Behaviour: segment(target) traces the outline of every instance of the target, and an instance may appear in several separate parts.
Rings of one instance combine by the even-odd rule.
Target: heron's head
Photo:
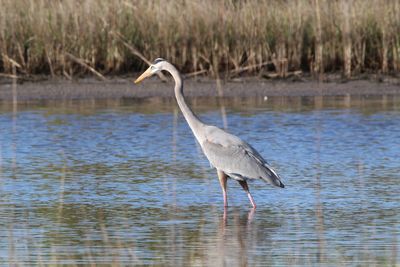
[[[134,82],[134,83],[138,83],[145,79],[162,70],[163,65],[166,61],[165,60],[161,58],[157,58],[144,73],[141,74]]]

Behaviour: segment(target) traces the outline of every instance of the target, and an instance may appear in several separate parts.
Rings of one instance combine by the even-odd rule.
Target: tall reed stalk
[[[400,0],[356,0],[352,1],[306,0],[279,1],[269,0],[205,0],[201,1],[177,0],[166,1],[156,0],[118,0],[106,1],[84,0],[0,0],[0,73],[11,74],[13,66],[17,66],[18,75],[43,74],[69,77],[97,72],[102,75],[123,73],[142,70],[144,62],[130,51],[129,46],[137,51],[145,58],[151,60],[157,57],[164,57],[175,63],[182,71],[207,73],[216,77],[220,74],[242,73],[242,69],[252,73],[268,70],[284,77],[288,72],[300,70],[323,73],[341,70],[346,77],[363,72],[398,72],[400,68]]]

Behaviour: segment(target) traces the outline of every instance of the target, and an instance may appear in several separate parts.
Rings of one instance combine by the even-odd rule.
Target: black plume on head
[[[153,65],[158,63],[162,61],[164,61],[166,60],[162,58],[158,58],[154,60]]]

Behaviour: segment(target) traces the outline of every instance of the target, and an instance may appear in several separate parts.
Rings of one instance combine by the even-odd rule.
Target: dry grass
[[[347,76],[368,71],[387,73],[400,71],[400,0],[356,0],[352,1],[308,0],[281,1],[267,0],[220,0],[187,1],[183,0],[162,1],[158,0],[115,0],[111,1],[77,0],[0,0],[0,72],[11,75],[13,66],[17,66],[18,75],[45,73],[50,75],[71,77],[75,75],[92,73],[91,68],[102,75],[138,71],[144,67],[144,63],[126,44],[150,60],[161,56],[175,63],[182,71],[207,73],[214,76],[241,73],[242,69],[251,73],[268,70],[284,76],[290,71],[300,70],[321,73],[340,70]]]

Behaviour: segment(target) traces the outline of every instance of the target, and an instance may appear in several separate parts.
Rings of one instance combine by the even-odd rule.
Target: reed
[[[266,71],[275,73],[279,76],[285,76],[291,71],[326,73],[341,70],[346,77],[363,72],[388,73],[399,72],[400,65],[400,0],[356,0],[352,1],[304,0],[283,1],[263,0],[210,0],[196,1],[174,0],[170,1],[152,0],[114,0],[110,1],[78,0],[53,1],[49,0],[0,0],[0,70],[2,76],[11,75],[13,66],[17,66],[18,75],[43,74],[70,77],[94,73],[99,76],[143,70],[145,63],[137,56],[150,60],[160,56],[169,59],[185,72],[207,73],[215,77],[231,77],[244,72],[255,74]],[[132,49],[138,53],[133,54]]]

